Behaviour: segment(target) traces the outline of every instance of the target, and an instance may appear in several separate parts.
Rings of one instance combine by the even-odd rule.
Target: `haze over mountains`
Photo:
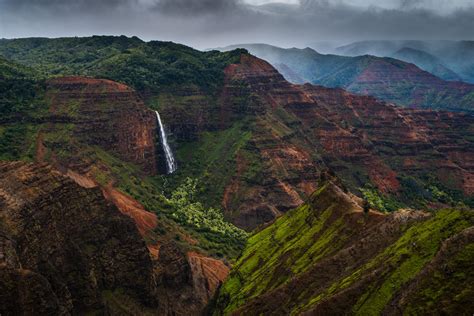
[[[412,50],[409,57],[404,54],[398,57],[406,56],[407,59],[401,59],[409,62],[413,62],[423,69],[427,70],[437,64],[441,64],[458,74],[463,81],[474,83],[474,41],[450,41],[446,40],[440,41],[424,41],[420,40],[394,41],[384,40],[386,41],[365,41],[357,42],[339,47],[334,50],[334,53],[349,56],[357,56],[367,54],[383,57],[395,56],[399,50],[406,49],[416,50],[418,56],[421,52],[425,55],[421,58],[416,56]]]
[[[379,57],[368,55],[363,55],[354,57],[335,55],[328,55],[320,54],[311,48],[301,49],[285,49],[263,44],[241,44],[221,49],[245,48],[257,56],[269,61],[289,80],[295,83],[301,83],[308,82],[329,87],[341,87],[355,93],[375,96],[379,99],[405,106],[471,112],[474,104],[474,85],[458,81],[447,81],[417,67],[413,64],[389,57]],[[444,66],[435,58],[418,51],[404,49],[396,51],[395,56],[415,62],[423,61],[423,66],[448,79],[456,79],[458,76]]]

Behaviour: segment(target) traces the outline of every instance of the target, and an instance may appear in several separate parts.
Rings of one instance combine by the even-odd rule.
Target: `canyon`
[[[202,313],[244,314],[293,311],[319,314],[353,307],[355,312],[409,310],[432,311],[433,306],[471,309],[465,294],[452,290],[453,283],[437,294],[445,300],[434,306],[422,290],[446,281],[451,273],[442,269],[447,265],[454,271],[467,271],[472,257],[472,198],[474,191],[474,117],[465,113],[403,108],[370,96],[357,95],[338,88],[289,83],[271,64],[242,50],[227,52],[201,52],[173,43],[143,41],[124,37],[94,37],[90,38],[23,40],[9,44],[16,61],[0,60],[0,111],[0,276],[1,284],[0,313],[7,315],[37,311],[47,314],[81,313],[195,315]],[[53,52],[63,45],[73,45],[71,62]],[[378,283],[395,285],[389,296],[381,298],[377,295]],[[393,281],[401,273],[397,266],[409,265],[410,271],[402,283]],[[91,54],[87,63],[76,58],[84,52]],[[436,233],[433,245],[425,238],[429,231]],[[35,58],[36,54],[52,54],[50,59]],[[46,78],[38,77],[38,69],[51,74]],[[364,306],[364,288],[371,303]],[[413,306],[416,297],[427,305]],[[464,282],[460,276],[451,282]],[[31,47],[25,55],[17,53]],[[384,257],[390,265],[382,266]]]
[[[404,182],[411,181],[422,191],[424,186],[436,185],[458,191],[461,195],[472,196],[473,183],[472,138],[474,120],[472,116],[464,114],[405,109],[368,97],[355,95],[340,89],[334,89],[306,84],[301,86],[290,84],[268,63],[248,55],[242,55],[241,63],[228,66],[219,112],[225,119],[224,130],[236,119],[245,120],[251,115],[251,119],[245,122],[252,133],[245,145],[236,152],[236,173],[225,186],[223,205],[230,219],[239,226],[252,229],[299,205],[316,188],[314,184],[320,172],[326,168],[334,170],[355,193],[368,182],[383,194],[404,200]],[[170,114],[172,110],[163,104],[163,115],[178,135],[183,127]],[[201,117],[192,117],[191,121],[202,121]],[[245,104],[235,102],[242,99],[249,100]],[[212,123],[212,117],[203,120]],[[257,169],[258,173],[251,173],[251,169]]]

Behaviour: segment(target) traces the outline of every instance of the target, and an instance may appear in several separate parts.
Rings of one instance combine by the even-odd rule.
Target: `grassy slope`
[[[342,208],[349,208],[342,211],[347,214],[353,212],[350,205],[340,203],[334,196],[331,188],[325,185],[312,195],[312,201],[290,212],[250,238],[243,254],[234,267],[228,279],[223,286],[218,299],[218,314],[228,314],[240,308],[244,313],[257,314],[263,311],[244,306],[261,295],[274,291],[269,297],[280,297],[278,311],[287,310],[293,314],[308,310],[327,300],[332,299],[381,267],[390,267],[365,284],[355,303],[340,308],[352,308],[353,314],[368,315],[380,314],[400,290],[410,283],[434,257],[444,241],[474,224],[474,215],[473,211],[449,210],[438,211],[425,220],[413,222],[401,228],[401,235],[393,242],[353,270],[345,271],[339,275],[330,275],[331,282],[320,289],[315,283],[309,288],[298,288],[298,283],[288,284],[293,299],[281,297],[285,291],[283,287],[291,281],[300,277],[305,278],[304,272],[344,249],[349,238],[347,227],[350,223],[346,217],[331,218],[335,212],[340,212]],[[407,310],[416,310],[420,313],[431,311],[438,304],[437,299],[444,298],[444,305],[455,304],[474,290],[470,287],[455,292],[459,294],[458,301],[447,294],[455,285],[459,277],[454,279],[435,272],[435,278],[423,278],[424,285],[416,294],[425,301],[423,305],[410,305]],[[468,268],[464,270],[474,258],[471,242],[460,250],[458,256],[450,260],[456,272],[471,279],[461,281],[466,285],[474,279]]]

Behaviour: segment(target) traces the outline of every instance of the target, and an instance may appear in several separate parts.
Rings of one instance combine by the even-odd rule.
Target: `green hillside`
[[[0,41],[0,55],[17,62],[35,68],[42,77],[73,75],[82,75],[109,79],[125,83],[140,91],[147,92],[155,92],[164,89],[184,85],[194,85],[208,92],[213,91],[222,83],[225,66],[238,60],[241,52],[235,51],[224,54],[215,51],[211,52],[202,52],[183,45],[167,42],[144,42],[136,37],[93,36],[81,38],[59,38],[55,39],[39,38],[31,38]]]
[[[474,307],[471,298],[474,294],[472,284],[474,276],[469,267],[474,257],[473,211],[449,209],[430,213],[408,210],[386,215],[373,211],[367,212],[361,207],[361,203],[342,188],[336,179],[323,180],[319,190],[312,195],[307,203],[278,219],[272,224],[251,236],[244,251],[221,290],[216,303],[216,315],[228,314],[263,315],[298,314],[305,312],[320,314],[336,315],[340,313],[360,315],[378,315],[395,311],[412,314],[451,313],[455,311],[463,315]]]

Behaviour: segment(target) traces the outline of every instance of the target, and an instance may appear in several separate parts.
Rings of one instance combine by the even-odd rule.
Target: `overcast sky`
[[[202,49],[240,43],[262,42],[287,47],[303,47],[315,41],[335,41],[342,43],[371,39],[474,39],[474,0],[271,0],[0,0],[0,38],[43,36],[51,37],[66,36],[86,36],[96,34],[135,35],[145,40],[169,40],[186,44]]]

